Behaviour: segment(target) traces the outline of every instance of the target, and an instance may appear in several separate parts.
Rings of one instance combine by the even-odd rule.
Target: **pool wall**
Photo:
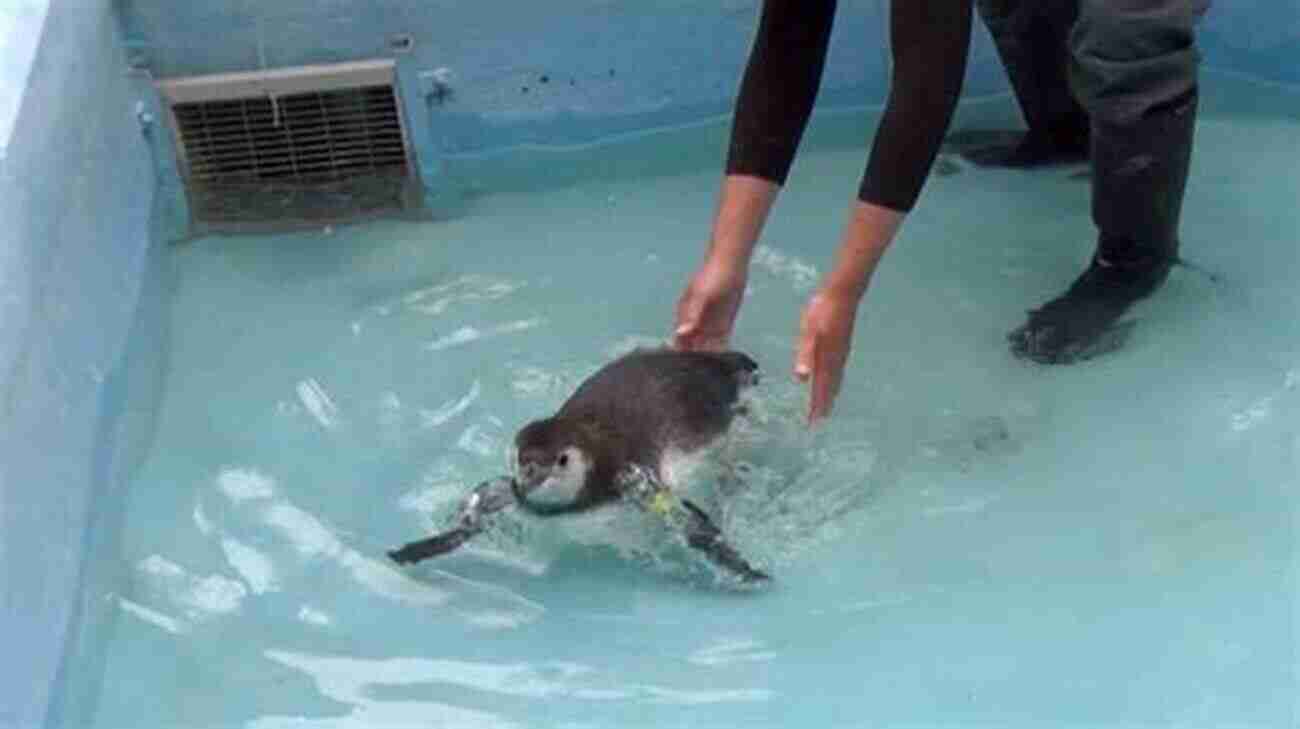
[[[157,0],[123,0],[122,15],[133,62],[161,77],[179,76],[381,57],[395,58],[401,77],[401,92],[414,117],[423,115],[428,73],[441,73],[453,93],[434,110],[437,119],[411,118],[441,152],[453,154],[532,142],[572,142],[724,112],[742,66],[757,14],[753,0],[712,3],[698,2],[613,3],[606,0],[562,0],[546,3],[423,3],[401,0],[362,3],[286,0],[277,3],[213,2],[181,4]],[[878,96],[885,88],[885,62],[877,0],[846,0],[836,33],[837,52],[828,67],[827,86],[831,92],[864,86]],[[864,36],[867,43],[844,43]]]
[[[408,134],[432,211],[440,213],[439,193],[447,191],[447,161],[516,150],[523,145],[573,145],[652,128],[661,128],[726,114],[738,83],[760,6],[753,0],[712,3],[697,0],[644,3],[574,0],[551,2],[422,3],[411,0],[383,0],[371,3],[307,0],[258,3],[230,0],[183,4],[154,0],[120,0],[121,16],[131,64],[159,78],[197,75],[388,57],[396,63]],[[887,90],[887,54],[883,33],[881,0],[844,0],[840,6],[821,97],[824,107],[880,103]],[[989,40],[981,35],[967,86],[970,93],[989,94],[1003,87]],[[434,98],[432,92],[436,78],[451,94]],[[174,165],[161,168],[163,178],[175,178]],[[167,190],[179,190],[179,184],[168,181]]]
[[[0,729],[79,725],[80,718],[58,707],[82,705],[59,695],[73,671],[95,671],[95,647],[82,639],[113,619],[109,576],[86,572],[88,550],[113,550],[116,507],[133,463],[148,446],[154,400],[161,389],[167,278],[158,221],[177,220],[175,171],[150,78],[379,57],[394,57],[423,179],[436,193],[448,160],[508,152],[522,145],[574,145],[650,128],[688,123],[728,112],[759,7],[757,0],[634,2],[484,0],[478,3],[322,0],[171,2],[156,0],[52,0],[42,22],[5,31],[40,34],[29,70],[8,68],[1,79],[19,111],[0,135],[0,397],[0,688]],[[1202,30],[1202,46],[1211,65],[1279,82],[1300,84],[1300,0],[1220,0]],[[877,103],[888,88],[881,0],[851,0],[842,3],[821,100],[822,108]],[[1006,84],[982,29],[967,84],[967,94],[1001,93]],[[435,71],[447,79],[454,94],[444,104],[427,100],[428,80]]]
[[[122,482],[113,482],[125,443],[119,432],[125,407],[113,393],[121,391],[124,342],[135,318],[148,248],[155,168],[137,116],[136,101],[149,98],[149,86],[128,75],[119,24],[109,2],[55,0],[49,7],[0,171],[0,389],[0,647],[0,727],[28,729],[43,725],[66,654],[77,645],[93,593],[82,588],[86,549],[101,504]]]

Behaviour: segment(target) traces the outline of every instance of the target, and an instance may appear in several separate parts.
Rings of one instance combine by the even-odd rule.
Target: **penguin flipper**
[[[632,467],[619,476],[619,486],[622,494],[642,509],[661,518],[672,528],[676,529],[683,535],[688,546],[703,553],[709,560],[739,577],[743,582],[753,583],[771,580],[769,575],[753,566],[733,547],[727,543],[720,530],[704,511],[690,501],[676,498],[668,488],[644,468]]]
[[[409,543],[398,549],[387,552],[388,556],[399,564],[411,564],[454,551],[487,528],[489,524],[487,517],[514,505],[513,478],[501,477],[480,483],[465,499],[460,505],[454,527],[429,538]]]
[[[474,536],[477,532],[463,527],[457,527],[426,539],[409,543],[399,549],[388,551],[388,556],[395,562],[399,564],[412,564],[426,559],[444,554],[457,549]]]
[[[707,515],[704,511],[688,500],[682,499],[681,504],[690,514],[690,518],[683,527],[689,546],[702,552],[714,563],[736,574],[742,581],[750,583],[767,581],[771,579],[768,574],[754,567],[733,547],[725,541],[720,530]]]

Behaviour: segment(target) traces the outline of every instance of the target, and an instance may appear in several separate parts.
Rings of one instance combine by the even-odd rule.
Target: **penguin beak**
[[[550,469],[543,466],[537,463],[531,461],[520,464],[520,483],[524,486],[526,490],[532,490],[546,480]]]

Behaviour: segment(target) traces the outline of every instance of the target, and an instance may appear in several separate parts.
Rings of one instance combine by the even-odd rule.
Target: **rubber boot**
[[[1193,144],[1197,100],[1194,90],[1129,125],[1095,123],[1092,130],[1093,186],[1093,216],[1099,230],[1098,244],[1088,269],[1061,295],[1030,314],[1027,322],[1008,335],[1014,354],[1042,363],[1063,364],[1086,359],[1123,346],[1132,325],[1116,325],[1131,305],[1160,288],[1178,257],[1178,226]]]
[[[1025,0],[1006,18],[995,18],[982,9],[1028,129],[1025,133],[992,132],[983,138],[974,132],[954,136],[952,141],[961,155],[976,165],[1021,168],[1087,162],[1089,150],[1089,121],[1086,113],[1073,96],[1068,78],[1069,58],[1067,36],[1078,15],[1078,0]]]

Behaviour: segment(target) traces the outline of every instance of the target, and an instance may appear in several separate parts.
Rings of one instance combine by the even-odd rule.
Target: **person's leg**
[[[1098,353],[1097,344],[1107,342],[1106,334],[1134,302],[1152,293],[1163,283],[1178,254],[1178,223],[1189,166],[1197,104],[1197,70],[1199,59],[1194,42],[1194,27],[1209,5],[1207,0],[1081,0],[1080,16],[1071,35],[1072,79],[1076,94],[1090,115],[1093,171],[1093,217],[1099,231],[1097,250],[1088,268],[1064,294],[1031,313],[1028,322],[1009,335],[1015,353],[1040,362],[1064,363]]]
[[[1079,0],[977,0],[976,6],[995,43],[1028,128],[1025,134],[1003,134],[1000,142],[966,144],[960,153],[975,164],[988,166],[1026,167],[1087,161],[1089,122],[1085,112],[1073,96],[1068,79],[1068,35],[1077,17]]]

